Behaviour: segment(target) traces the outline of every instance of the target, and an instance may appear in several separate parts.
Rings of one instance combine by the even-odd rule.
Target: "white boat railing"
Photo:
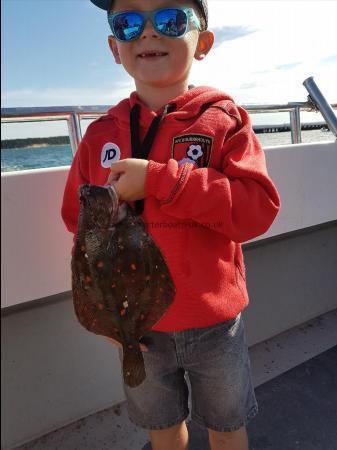
[[[16,123],[31,122],[54,121],[67,121],[70,141],[73,154],[75,154],[78,146],[82,138],[81,123],[81,119],[96,119],[105,114],[112,105],[97,105],[93,106],[73,106],[51,107],[31,107],[1,108],[1,123]],[[311,98],[306,102],[293,102],[286,104],[271,104],[251,105],[253,104],[241,105],[250,113],[266,113],[289,112],[290,116],[290,122],[291,140],[292,144],[297,144],[302,142],[301,135],[302,128],[301,117],[301,112],[308,112],[317,111],[317,105],[313,103]],[[330,108],[337,109],[337,104],[332,104]],[[330,128],[333,133],[337,136],[334,129]]]

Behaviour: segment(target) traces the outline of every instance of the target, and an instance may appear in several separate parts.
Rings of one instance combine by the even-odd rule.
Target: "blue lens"
[[[139,38],[144,29],[146,20],[151,20],[152,23],[157,32],[165,36],[172,37],[181,37],[186,33],[189,19],[185,10],[176,8],[168,8],[150,12],[139,12],[127,11],[115,14],[108,15],[110,25],[115,36],[118,40],[126,42]]]
[[[155,26],[157,30],[161,33],[166,36],[179,37],[185,34],[187,26],[188,20],[186,13],[182,10],[176,9],[164,9],[157,12],[155,16]]]
[[[144,21],[142,16],[139,14],[131,12],[126,12],[128,13],[123,13],[119,14],[114,17],[112,25],[113,25],[113,30],[115,34],[116,38],[122,41],[129,41],[139,36],[142,30],[143,25]]]

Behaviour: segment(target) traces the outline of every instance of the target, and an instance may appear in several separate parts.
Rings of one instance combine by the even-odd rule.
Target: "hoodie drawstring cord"
[[[135,104],[132,108],[130,112],[130,130],[131,140],[132,158],[143,159],[147,159],[151,149],[159,127],[161,121],[165,116],[167,114],[175,110],[177,106],[174,104],[167,104],[162,115],[159,115],[154,118],[148,130],[144,139],[143,143],[141,143],[139,130],[140,108],[140,104]],[[144,207],[144,200],[138,200],[134,202],[135,210],[138,215],[142,214]]]

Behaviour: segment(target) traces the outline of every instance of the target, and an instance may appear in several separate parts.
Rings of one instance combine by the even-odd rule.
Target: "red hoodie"
[[[152,329],[159,331],[172,332],[191,328],[206,327],[233,318],[247,306],[248,300],[241,243],[266,232],[274,220],[280,207],[280,201],[276,188],[268,176],[263,151],[253,131],[247,111],[235,105],[228,95],[209,87],[196,87],[171,101],[174,111],[165,115],[162,119],[148,158],[149,163],[145,187],[145,205],[142,217],[166,260],[176,288],[176,295],[174,301],[165,314]],[[130,111],[136,103],[140,105],[139,129],[141,142],[154,118],[163,112],[164,108],[156,113],[146,108],[134,91],[129,98],[122,101],[89,126],[74,158],[66,185],[62,209],[62,217],[69,231],[76,233],[79,208],[78,187],[85,182],[103,186],[107,180],[111,163],[120,159],[132,157],[130,133]]]

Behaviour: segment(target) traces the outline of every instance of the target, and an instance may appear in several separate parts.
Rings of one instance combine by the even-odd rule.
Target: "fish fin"
[[[131,387],[136,387],[142,383],[146,377],[144,361],[143,355],[139,347],[136,349],[123,348],[123,376],[125,384]]]

